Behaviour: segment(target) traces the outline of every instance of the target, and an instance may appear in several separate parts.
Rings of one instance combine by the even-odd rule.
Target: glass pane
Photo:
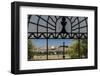
[[[28,42],[28,60],[46,60],[47,58],[47,50],[46,39],[29,39]]]
[[[28,60],[51,60],[68,59],[76,59],[87,58],[88,56],[88,48],[87,44],[88,34],[87,29],[88,31],[88,17],[74,16],[61,16],[45,15],[28,15],[28,46]]]
[[[71,50],[68,50],[72,44],[73,43],[73,39],[48,39],[48,59],[67,59],[71,58],[70,54],[67,52]]]

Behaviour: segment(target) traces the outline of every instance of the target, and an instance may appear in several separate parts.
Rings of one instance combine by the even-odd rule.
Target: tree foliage
[[[33,48],[32,42],[29,38],[28,41],[28,59],[31,59],[33,56],[33,50],[32,52]]]
[[[80,58],[84,57],[87,57],[87,40],[86,39],[82,39],[81,41],[80,39],[80,44],[79,44],[78,40],[74,40],[71,46],[69,47],[67,52],[70,57],[73,58],[77,58],[82,57]]]
[[[81,57],[87,57],[87,40],[86,39],[82,39],[81,41],[80,39],[80,53]]]

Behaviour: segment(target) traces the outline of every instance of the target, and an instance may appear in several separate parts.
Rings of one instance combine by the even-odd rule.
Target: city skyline
[[[74,39],[48,39],[48,43],[48,47],[57,46],[62,46],[63,44],[64,41],[66,46],[70,46],[73,40]],[[31,40],[33,45],[39,48],[44,47],[47,45],[46,42],[47,44],[47,40],[45,39],[33,39]]]

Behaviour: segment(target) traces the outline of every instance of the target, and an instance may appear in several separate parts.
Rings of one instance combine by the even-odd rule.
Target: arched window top
[[[87,38],[87,27],[88,29],[87,25],[88,26],[87,22],[88,18],[86,17],[70,16],[55,16],[51,15],[53,16],[49,15],[51,16],[45,15],[28,15],[28,27],[29,37],[32,33],[34,37],[40,38],[42,37],[47,38],[45,37],[50,38],[51,38],[51,35],[53,36],[52,38],[75,38],[74,34],[75,35],[76,35],[77,38],[82,38],[81,35],[85,35],[84,36],[83,38]],[[66,36],[63,36],[64,35]]]

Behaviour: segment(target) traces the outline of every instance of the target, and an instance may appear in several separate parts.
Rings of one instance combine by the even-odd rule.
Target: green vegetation
[[[83,58],[83,57],[86,58],[87,57],[87,40],[85,39],[80,40],[80,45],[79,44],[78,40],[74,40],[72,44],[68,49],[67,53],[71,58]],[[80,47],[79,47],[80,46]]]
[[[31,40],[28,39],[28,58],[29,60],[33,58],[32,57],[34,56],[33,50],[32,52],[33,49],[33,46]]]
[[[88,53],[87,50],[88,50],[87,47],[87,39],[83,39],[81,40],[80,41],[80,50],[81,52],[80,53],[81,57],[85,57],[86,58]]]
[[[71,46],[68,48],[67,53],[71,58],[78,58],[78,41],[76,40],[74,40]]]

